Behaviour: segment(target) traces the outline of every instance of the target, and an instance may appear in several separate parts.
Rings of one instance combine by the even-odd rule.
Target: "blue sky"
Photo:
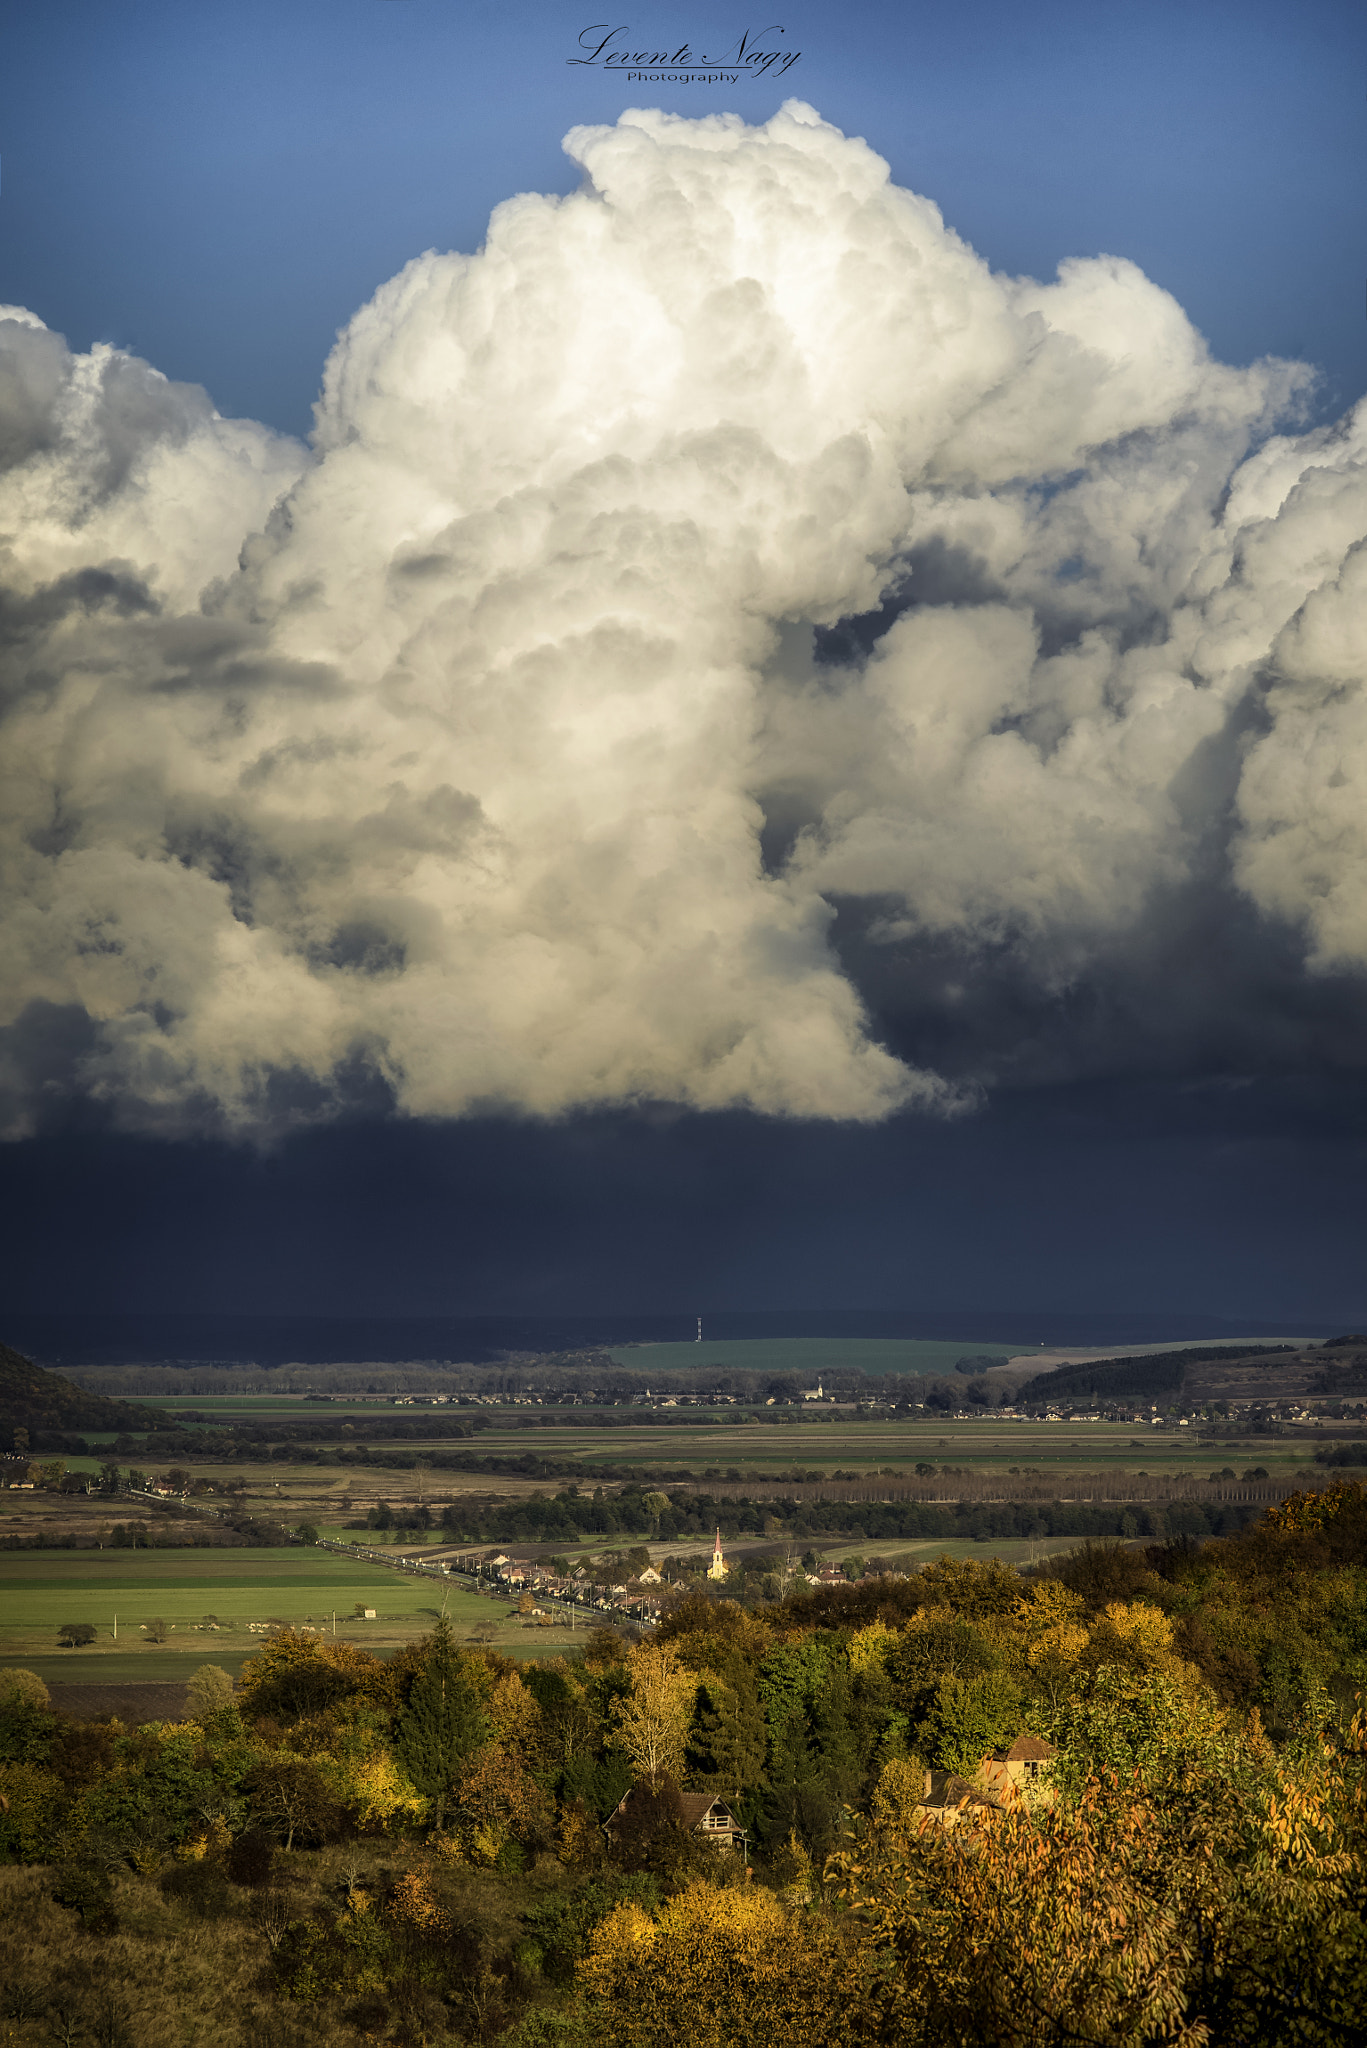
[[[867,141],[997,270],[1048,278],[1066,256],[1127,256],[1174,295],[1224,361],[1293,354],[1319,368],[1318,417],[1333,418],[1366,389],[1367,10],[1347,4],[988,4],[764,8],[669,0],[610,16],[598,5],[375,0],[188,6],[181,0],[28,0],[0,7],[0,300],[27,306],[80,350],[107,340],[208,391],[219,410],[302,435],[335,332],[381,283],[423,249],[478,249],[492,208],[517,191],[569,192],[578,175],[559,148],[565,130],[645,104],[766,119],[790,96]],[[948,1124],[898,1117],[873,1129],[643,1110],[530,1121],[404,1124],[362,1101],[338,1124],[267,1151],[121,1134],[96,1107],[68,1101],[7,1160],[3,1307],[393,1312],[898,1306],[1166,1310],[1322,1321],[1367,1307],[1367,1113],[1362,1096],[1363,984],[1348,975],[1307,986],[1243,922],[1173,922],[1153,952],[1055,1004],[991,976],[958,1021],[929,1017],[837,930],[884,1043],[955,1072],[998,1071],[978,1115]],[[599,20],[644,43],[725,51],[744,30],[802,54],[781,83],[645,88],[569,60]]]
[[[758,79],[732,91],[664,86],[646,93],[595,68],[568,65],[582,31],[607,13],[598,6],[456,4],[456,0],[339,0],[187,7],[178,0],[51,0],[3,8],[4,64],[0,79],[0,277],[5,291],[83,347],[104,338],[140,352],[171,377],[204,383],[221,409],[303,433],[334,331],[377,286],[423,248],[477,248],[493,205],[518,190],[568,191],[575,180],[559,141],[572,124],[613,121],[625,105],[730,108],[764,120],[791,93],[849,133],[862,133],[998,269],[1047,277],[1066,255],[1125,254],[1176,295],[1221,357],[1239,363],[1266,352],[1303,355],[1325,371],[1324,407],[1337,412],[1367,384],[1362,230],[1367,149],[1367,16],[1355,5],[988,4],[799,6],[772,12],[671,0],[611,16],[646,42],[720,50],[776,21],[802,56],[781,84]]]

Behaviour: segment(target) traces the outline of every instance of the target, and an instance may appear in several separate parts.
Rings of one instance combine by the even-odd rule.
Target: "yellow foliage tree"
[[[560,1811],[557,1854],[560,1862],[570,1868],[589,1868],[603,1860],[604,1842],[599,1823],[582,1801],[576,1800],[563,1806]]]
[[[553,1804],[526,1769],[518,1754],[497,1741],[473,1754],[459,1783],[455,1801],[459,1843],[472,1860],[481,1865],[494,1865],[509,1840],[522,1841],[549,1829],[553,1815]]]
[[[497,1739],[527,1755],[539,1750],[541,1714],[537,1701],[515,1671],[497,1680],[486,1703],[485,1711],[496,1732]]]
[[[736,2042],[821,2044],[821,2048],[846,2048],[861,2040],[862,1987],[870,1959],[853,1928],[815,1915],[796,1916],[766,1890],[717,1889],[698,1881],[652,1916],[634,1904],[621,1906],[600,1925],[577,1975],[592,2036],[604,2048],[655,2048],[662,2042],[687,2040],[692,2048],[732,2048]]]
[[[1275,1528],[1288,1533],[1318,1530],[1351,1512],[1360,1512],[1367,1507],[1367,1486],[1360,1480],[1338,1479],[1325,1488],[1295,1492],[1267,1510],[1267,1521]]]
[[[1108,1604],[1091,1626],[1085,1651],[1085,1663],[1096,1668],[1108,1664],[1140,1674],[1156,1673],[1168,1677],[1183,1693],[1191,1697],[1203,1690],[1198,1670],[1179,1657],[1173,1645],[1173,1624],[1160,1609],[1145,1601],[1117,1602]]]
[[[906,1759],[894,1758],[885,1765],[875,1788],[871,1804],[871,1818],[874,1828],[881,1833],[905,1834],[918,1828],[923,1817],[920,1811],[925,1782],[924,1770]]]
[[[657,1786],[665,1776],[681,1777],[691,1708],[696,1694],[696,1678],[682,1667],[679,1653],[671,1643],[638,1645],[631,1650],[628,1661],[632,1685],[631,1693],[614,1701],[612,1711],[616,1725],[609,1739],[613,1745],[624,1750],[641,1780]]]
[[[340,1745],[340,1753],[327,1761],[323,1768],[340,1801],[348,1807],[362,1827],[384,1830],[405,1826],[420,1818],[427,1804],[398,1764],[392,1752],[375,1737],[364,1740],[354,1740]]]
[[[851,1670],[856,1673],[875,1667],[883,1667],[889,1652],[897,1640],[896,1632],[881,1620],[876,1620],[855,1633],[850,1642],[849,1659]]]

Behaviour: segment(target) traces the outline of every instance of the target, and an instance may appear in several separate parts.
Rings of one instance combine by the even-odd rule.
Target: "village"
[[[604,1619],[618,1619],[648,1630],[658,1623],[663,1596],[673,1585],[684,1585],[692,1575],[676,1571],[670,1578],[647,1562],[624,1578],[598,1578],[587,1563],[562,1572],[544,1560],[496,1551],[392,1552],[320,1538],[320,1547],[357,1554],[391,1569],[441,1578],[461,1577],[469,1589],[498,1600],[514,1599],[525,1626],[548,1626],[584,1613],[587,1625],[601,1625]],[[784,1592],[802,1587],[848,1586],[851,1572],[835,1564],[808,1567],[789,1556],[781,1572]],[[725,1556],[719,1529],[705,1576],[712,1584],[723,1585],[734,1569]],[[880,1575],[900,1579],[907,1574],[893,1573]]]

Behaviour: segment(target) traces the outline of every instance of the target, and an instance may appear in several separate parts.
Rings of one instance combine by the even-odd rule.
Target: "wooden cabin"
[[[740,1841],[743,1833],[742,1826],[724,1800],[704,1793],[679,1792],[683,1824],[694,1832],[702,1835],[720,1849],[734,1849]],[[641,1786],[633,1785],[603,1825],[603,1832],[610,1840],[615,1838],[615,1823],[642,1790]]]

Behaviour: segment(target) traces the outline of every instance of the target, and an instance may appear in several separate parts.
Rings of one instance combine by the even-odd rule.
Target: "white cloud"
[[[1043,981],[1069,975],[1137,922],[1155,888],[1179,885],[1224,803],[1205,756],[1259,691],[1267,709],[1244,762],[1229,872],[1267,914],[1305,926],[1315,962],[1361,965],[1367,948],[1362,809],[1362,436],[1269,437],[1305,380],[1294,365],[1216,365],[1177,305],[1125,261],[1073,261],[1050,286],[997,277],[872,152],[793,103],[765,127],[637,113],[568,138],[586,181],[573,197],[509,200],[477,257],[422,256],[356,314],[327,364],[314,451],[215,415],[206,398],[109,349],[78,358],[23,311],[0,324],[0,626],[6,645],[0,989],[10,1021],[40,1001],[96,1020],[80,1079],[128,1121],[251,1127],[329,1108],[338,1074],[363,1063],[416,1115],[644,1100],[870,1119],[907,1104],[953,1109],[956,1091],[883,1050],[828,943],[832,897],[876,898],[884,943],[927,930],[1017,947]],[[811,630],[872,609],[907,578],[912,602],[865,660],[816,666]],[[777,792],[805,828],[781,873],[761,864],[758,829]]]

